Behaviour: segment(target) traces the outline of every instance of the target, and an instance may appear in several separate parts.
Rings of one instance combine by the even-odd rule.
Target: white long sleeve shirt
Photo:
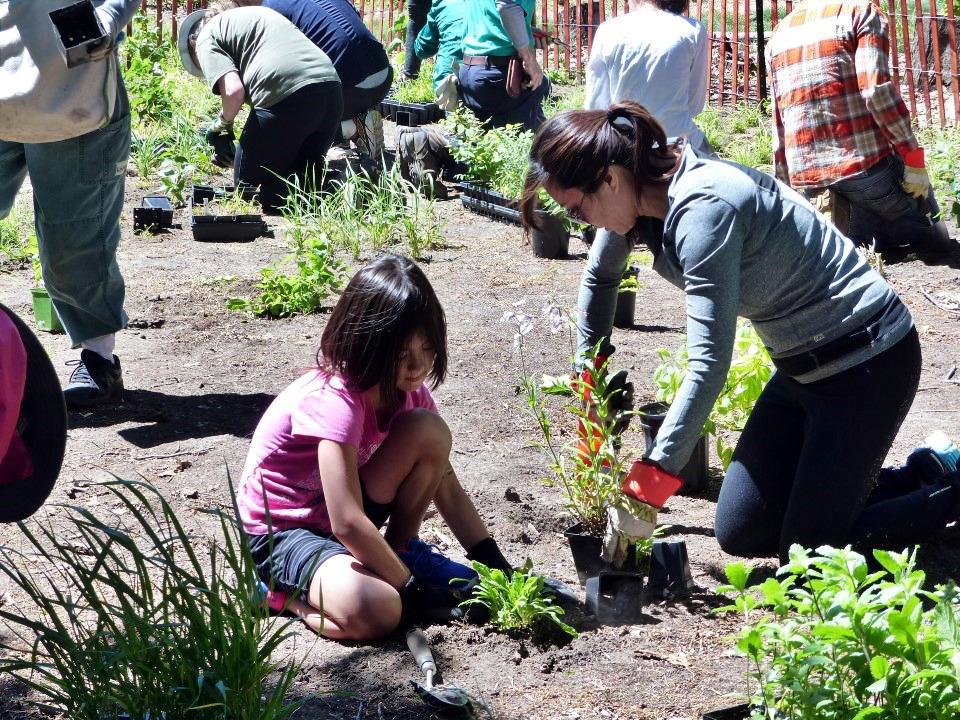
[[[694,148],[701,148],[705,141],[703,133],[694,123],[694,118],[702,111],[705,102],[709,67],[707,37],[704,27],[696,20],[657,9],[642,7],[629,13],[606,20],[597,29],[587,69],[585,108],[590,109],[605,109],[612,103],[628,100],[636,101],[645,106],[663,127],[668,137],[685,136]]]

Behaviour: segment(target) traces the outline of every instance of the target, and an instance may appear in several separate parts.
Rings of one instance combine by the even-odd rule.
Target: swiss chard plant
[[[731,362],[727,378],[704,427],[704,433],[714,434],[717,454],[726,470],[732,458],[734,446],[728,445],[718,429],[737,432],[742,431],[748,417],[773,371],[773,364],[765,347],[751,325],[744,320],[738,325]],[[653,377],[657,400],[668,404],[672,403],[683,382],[688,366],[687,349],[685,343],[672,352],[664,347],[657,350],[661,362],[655,370]]]
[[[717,590],[734,595],[734,602],[720,611],[735,611],[744,617],[744,626],[736,639],[736,651],[748,660],[747,680],[753,720],[864,720],[868,718],[945,720],[960,716],[960,609],[957,589],[952,583],[929,591],[924,588],[925,574],[916,567],[916,549],[898,553],[876,550],[872,553],[880,570],[872,571],[864,556],[847,548],[820,547],[813,553],[795,544],[789,551],[789,562],[773,577],[754,587],[749,586],[750,568],[739,562],[726,567],[727,584]]]

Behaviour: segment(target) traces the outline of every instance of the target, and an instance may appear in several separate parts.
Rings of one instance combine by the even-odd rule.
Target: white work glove
[[[622,566],[631,545],[639,540],[651,537],[656,527],[657,509],[647,504],[628,498],[624,498],[624,507],[609,507],[607,511],[607,523],[603,543],[601,558],[618,568]]]
[[[925,167],[915,167],[905,166],[904,173],[904,177],[901,183],[904,192],[916,198],[925,198],[928,194],[931,183],[928,173]]]

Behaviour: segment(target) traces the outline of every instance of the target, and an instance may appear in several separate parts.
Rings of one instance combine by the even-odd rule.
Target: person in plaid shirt
[[[768,45],[773,107],[775,167],[777,177],[810,196],[827,188],[850,202],[850,221],[847,233],[859,246],[874,243],[880,252],[906,247],[921,254],[947,254],[960,247],[946,232],[925,166],[924,153],[912,131],[909,113],[890,75],[888,23],[884,14],[868,0],[804,0],[780,22]]]

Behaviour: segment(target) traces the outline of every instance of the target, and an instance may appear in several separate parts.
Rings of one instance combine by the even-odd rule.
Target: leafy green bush
[[[748,684],[753,720],[784,718],[792,720],[865,720],[871,718],[948,720],[960,716],[960,617],[957,588],[951,583],[932,592],[923,590],[925,574],[916,568],[916,549],[897,553],[875,550],[873,555],[883,570],[871,572],[864,557],[848,548],[818,547],[815,555],[795,544],[789,551],[789,564],[754,589],[748,588],[750,569],[739,561],[726,567],[728,583],[717,590],[735,594],[734,604],[720,610],[740,612],[746,622],[736,641],[737,652],[749,660]]]
[[[726,470],[732,458],[734,447],[727,445],[723,437],[717,432],[718,428],[738,432],[742,430],[759,396],[773,372],[773,364],[765,347],[753,328],[747,321],[741,321],[737,330],[730,367],[727,378],[705,425],[704,432],[714,434],[717,454]],[[668,404],[672,403],[684,379],[688,365],[687,347],[684,343],[673,352],[663,347],[656,351],[662,363],[654,370],[653,380],[657,400]]]
[[[17,524],[26,548],[22,553],[8,547],[0,550],[0,570],[27,599],[22,605],[4,603],[0,615],[8,630],[0,641],[0,672],[11,674],[40,697],[26,702],[76,720],[111,720],[125,714],[132,718],[169,718],[279,720],[291,716],[303,702],[284,703],[299,670],[297,662],[279,664],[271,656],[290,635],[288,621],[272,620],[265,609],[251,604],[258,578],[249,549],[234,516],[211,510],[218,517],[223,536],[201,551],[197,539],[181,525],[177,512],[147,483],[117,480],[99,484],[122,508],[124,521],[101,519],[85,508],[67,505],[55,528],[52,520]]]
[[[29,210],[24,208],[25,204],[22,197],[16,201],[7,217],[0,219],[0,257],[5,260],[17,264],[22,263],[29,259],[33,251],[31,247],[31,238],[35,246],[36,241],[32,228],[32,215]]]
[[[427,60],[422,63],[418,77],[411,80],[403,80],[395,85],[390,97],[402,103],[428,103],[435,102],[436,98],[432,82],[434,67],[433,61]]]
[[[501,193],[510,198],[519,198],[522,193],[528,165],[528,158],[533,136],[532,132],[525,130],[519,125],[510,125],[499,128],[490,128],[470,111],[462,108],[448,115],[443,124],[446,130],[457,137],[459,142],[451,144],[451,152],[458,161],[465,163],[469,170],[462,179],[472,181]]]
[[[515,570],[509,578],[502,570],[492,569],[481,563],[475,561],[471,563],[479,576],[479,581],[471,599],[464,601],[463,605],[482,605],[490,611],[492,625],[502,631],[527,631],[537,633],[543,623],[550,623],[575,638],[578,634],[575,629],[560,620],[564,613],[544,591],[545,578],[532,572],[532,564],[528,559],[523,567]]]

